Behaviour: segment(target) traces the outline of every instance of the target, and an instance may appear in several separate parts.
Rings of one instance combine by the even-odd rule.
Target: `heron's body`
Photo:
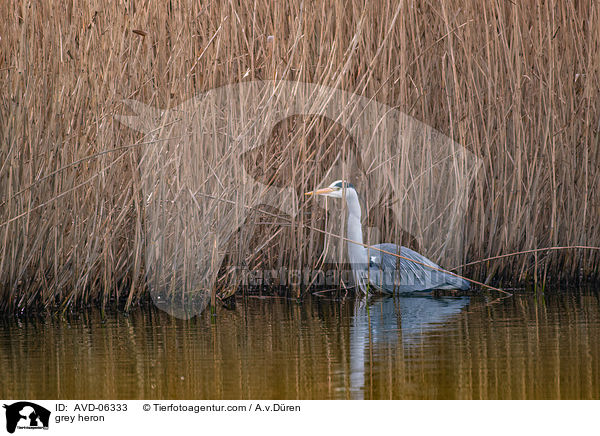
[[[372,246],[364,246],[363,241],[361,218],[361,209],[357,193],[352,185],[342,181],[336,181],[328,188],[316,191],[308,194],[320,194],[332,197],[343,198],[344,189],[348,210],[347,234],[349,259],[356,284],[363,293],[375,291],[388,294],[399,293],[409,293],[439,289],[455,289],[466,290],[470,287],[467,281],[449,273],[427,258],[408,248],[389,243],[379,244]]]

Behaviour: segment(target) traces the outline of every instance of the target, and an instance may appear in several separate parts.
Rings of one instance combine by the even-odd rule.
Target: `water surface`
[[[540,296],[516,296],[489,307],[483,297],[440,298],[424,297],[378,299],[370,302],[311,297],[301,304],[281,298],[239,298],[235,310],[220,310],[213,324],[208,314],[188,321],[174,318],[154,308],[138,308],[128,315],[114,313],[103,320],[96,309],[73,317],[0,318],[0,398],[61,399],[473,399],[600,399],[600,301],[598,293],[589,291],[571,292],[563,291]]]

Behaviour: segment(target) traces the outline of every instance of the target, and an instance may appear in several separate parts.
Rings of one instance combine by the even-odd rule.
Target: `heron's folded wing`
[[[433,278],[440,267],[430,260],[416,252],[406,247],[400,247],[394,244],[388,243],[373,246],[374,250],[371,250],[370,256],[372,261],[372,267],[380,269],[384,274],[384,282],[390,286],[396,286],[400,292],[408,292],[432,289],[435,285]],[[395,256],[399,251],[402,258]],[[385,251],[386,252],[378,251],[377,249]]]

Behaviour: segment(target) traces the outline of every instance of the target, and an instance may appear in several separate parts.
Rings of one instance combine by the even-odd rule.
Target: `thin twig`
[[[353,243],[374,250],[421,265],[433,270],[444,272],[467,281],[478,285],[507,295],[505,298],[512,296],[514,294],[503,290],[483,283],[440,268],[437,268],[432,266],[401,255],[397,254],[372,246],[349,239],[349,238],[316,228],[307,224],[303,224],[304,227],[330,236],[338,238],[344,241]],[[277,215],[253,206],[245,205],[243,207],[253,210],[285,220],[292,221],[291,219],[286,217]],[[235,204],[233,201],[222,199],[212,195],[199,192],[195,193],[199,195],[233,204]]]
[[[590,246],[560,246],[558,247],[548,247],[529,250],[522,251],[501,255],[488,258],[481,260],[475,261],[460,265],[450,269],[449,271],[455,270],[464,267],[485,262],[487,261],[519,255],[524,254],[541,252],[542,251],[548,251],[570,249],[579,249],[600,250],[600,247]]]

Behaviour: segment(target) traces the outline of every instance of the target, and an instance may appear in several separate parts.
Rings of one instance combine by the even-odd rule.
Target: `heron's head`
[[[354,186],[350,183],[343,180],[339,180],[332,183],[329,187],[305,193],[306,196],[318,195],[322,195],[328,197],[338,198],[342,198],[345,190],[355,190]]]

